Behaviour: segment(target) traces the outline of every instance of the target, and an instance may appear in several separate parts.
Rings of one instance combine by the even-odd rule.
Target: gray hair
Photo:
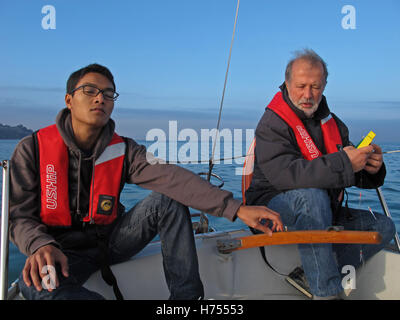
[[[291,78],[292,68],[294,62],[301,59],[310,62],[313,66],[319,64],[317,63],[321,63],[323,68],[324,74],[325,83],[327,83],[327,79],[328,75],[327,65],[323,59],[314,51],[311,49],[302,49],[304,50],[296,51],[294,52],[294,56],[289,62],[287,65],[285,73],[285,79],[288,83],[289,82]]]

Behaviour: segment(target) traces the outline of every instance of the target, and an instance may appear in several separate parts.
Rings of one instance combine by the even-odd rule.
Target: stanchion
[[[0,286],[1,290],[0,295],[0,300],[7,300],[8,286],[8,267],[9,245],[8,237],[9,215],[9,160],[5,160],[0,163],[3,168],[3,173],[2,196],[2,203],[1,226],[1,236],[0,269]]]
[[[392,219],[390,212],[384,197],[382,192],[380,188],[377,188],[376,191],[382,207],[386,216]],[[396,230],[395,237],[395,241],[398,252],[400,253],[400,240],[398,234]]]

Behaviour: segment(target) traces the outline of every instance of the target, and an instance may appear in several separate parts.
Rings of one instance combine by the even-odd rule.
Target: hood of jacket
[[[92,150],[82,150],[77,146],[72,126],[71,115],[69,108],[63,108],[58,114],[56,118],[56,124],[59,131],[64,141],[67,146],[74,154],[78,155],[80,154],[83,158],[92,157],[96,160],[101,154],[107,146],[112,139],[115,128],[115,123],[111,118],[107,123],[102,129],[100,134]]]

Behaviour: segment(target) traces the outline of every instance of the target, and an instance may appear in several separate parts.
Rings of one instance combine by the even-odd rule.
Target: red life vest
[[[290,126],[294,132],[299,147],[304,158],[308,160],[312,160],[318,157],[322,156],[322,152],[318,150],[314,142],[300,119],[284,100],[281,92],[278,92],[268,106],[268,108],[272,110]],[[321,120],[321,128],[325,147],[328,154],[339,151],[337,145],[342,145],[342,140],[336,123],[332,116],[329,113],[329,116]]]
[[[300,119],[284,100],[281,92],[278,92],[267,107],[273,111],[292,128],[295,134],[298,145],[304,158],[308,160],[312,160],[318,157],[322,156],[322,154],[318,149]],[[321,127],[325,146],[327,153],[333,153],[338,151],[337,145],[342,145],[342,140],[336,123],[332,116],[330,115],[321,121]],[[256,143],[255,137],[246,156],[243,168],[242,183],[242,194],[243,204],[246,204],[245,192],[250,186],[253,175],[254,159],[254,155]]]
[[[69,204],[68,179],[69,161],[68,150],[55,124],[38,131],[37,135],[39,148],[40,179],[41,193],[41,206],[40,217],[45,224],[51,226],[71,226],[71,216]],[[110,224],[116,218],[119,198],[121,178],[125,154],[125,143],[121,137],[114,133],[111,141],[103,152],[95,162],[90,190],[89,214],[82,221],[100,224]]]

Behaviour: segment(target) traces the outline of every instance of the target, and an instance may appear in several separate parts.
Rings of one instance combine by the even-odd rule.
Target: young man
[[[341,283],[341,270],[344,265],[353,265],[355,268],[380,250],[393,239],[395,228],[393,222],[385,216],[376,213],[376,219],[367,211],[342,207],[343,189],[355,185],[362,188],[375,188],[382,185],[386,173],[381,148],[375,144],[359,149],[354,148],[349,141],[348,129],[338,117],[330,112],[323,92],[326,86],[328,73],[325,62],[312,50],[307,50],[298,53],[289,63],[286,69],[285,82],[268,106],[256,129],[256,143],[254,173],[251,185],[246,193],[247,204],[266,206],[281,213],[282,222],[293,230],[323,230],[334,224],[341,225],[350,230],[377,231],[382,235],[382,243],[378,245],[350,245],[310,244],[299,245],[299,250],[305,275],[310,287],[311,293],[314,297],[334,298],[343,291]],[[302,279],[301,270],[296,270],[292,277]],[[334,256],[336,252],[337,264]]]
[[[126,260],[140,251],[159,233],[162,243],[163,264],[171,299],[197,299],[204,296],[203,288],[199,275],[196,251],[188,206],[231,220],[238,217],[250,226],[271,234],[271,230],[260,223],[263,218],[273,222],[272,230],[282,231],[279,214],[264,207],[246,207],[232,197],[230,192],[218,189],[193,173],[178,166],[148,162],[145,147],[128,138],[122,138],[114,132],[115,122],[110,118],[118,95],[112,74],[103,66],[93,64],[72,73],[68,80],[65,101],[67,107],[58,114],[55,125],[44,128],[20,141],[12,155],[10,177],[11,190],[10,205],[10,238],[24,254],[28,256],[20,278],[19,286],[26,299],[102,299],[98,293],[87,290],[82,285],[94,271],[100,269],[107,283],[112,284],[117,297],[122,298],[110,269],[108,265]],[[120,193],[125,183],[133,183],[155,191],[127,212],[119,200]],[[41,281],[51,267],[56,269],[56,288],[43,289]]]

